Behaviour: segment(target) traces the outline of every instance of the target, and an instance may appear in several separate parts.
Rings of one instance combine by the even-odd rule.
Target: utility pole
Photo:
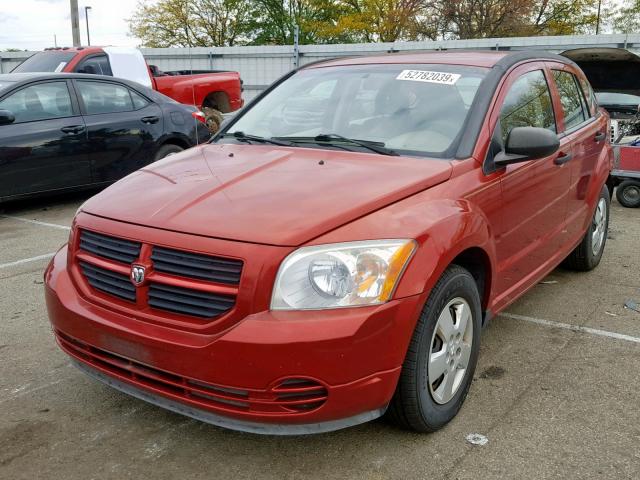
[[[294,26],[294,64],[295,68],[299,68],[299,27],[296,23]]]
[[[74,47],[78,47],[81,46],[80,35],[79,23],[78,4],[78,0],[70,0],[70,12],[72,32],[73,44]]]
[[[86,25],[87,35],[87,45],[89,46],[91,45],[90,40],[89,26],[88,11],[93,7],[89,6],[85,6],[84,8],[85,12]]]
[[[600,22],[601,14],[601,0],[599,0],[598,3],[597,13],[596,28],[596,35],[600,34],[599,33]]]

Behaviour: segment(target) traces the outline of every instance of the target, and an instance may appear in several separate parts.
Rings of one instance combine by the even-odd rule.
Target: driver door
[[[527,288],[537,275],[557,256],[565,223],[571,171],[567,164],[571,157],[571,143],[567,138],[560,138],[560,150],[546,158],[509,165],[502,171],[500,179],[502,198],[502,224],[497,235],[497,252],[499,273],[497,277],[498,288],[505,302],[509,303],[511,298]],[[554,108],[554,98],[551,92],[548,71],[543,64],[533,63],[518,68],[511,73],[500,92],[495,112],[497,122],[494,132],[494,143],[503,147],[511,129],[526,126],[541,127],[557,132],[557,126]]]

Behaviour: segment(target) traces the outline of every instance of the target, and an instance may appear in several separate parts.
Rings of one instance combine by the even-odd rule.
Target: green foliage
[[[146,47],[261,45],[289,45],[293,43],[295,27],[299,26],[299,39],[301,44],[318,43],[387,42],[448,38],[472,38],[539,35],[558,35],[595,32],[597,0],[160,0],[154,3],[142,0],[133,16],[129,21],[131,33],[142,40]],[[635,19],[637,25],[640,21],[640,0],[627,0],[629,6],[615,11],[620,18]]]
[[[632,33],[640,31],[640,0],[625,0],[623,1],[611,6],[606,12],[607,17],[612,18],[612,30],[616,33]]]

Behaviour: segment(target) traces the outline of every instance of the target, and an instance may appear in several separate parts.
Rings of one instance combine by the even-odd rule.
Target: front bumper
[[[94,303],[79,294],[67,270],[66,247],[53,258],[45,274],[47,308],[59,345],[83,371],[119,390],[168,409],[227,428],[264,434],[302,434],[329,431],[368,421],[383,414],[394,393],[404,356],[423,302],[421,296],[407,297],[378,306],[315,312],[276,312],[264,311],[249,315],[224,332],[213,334],[181,331],[143,321]],[[311,387],[296,388],[299,381],[308,382]],[[292,389],[284,393],[283,384],[291,382]],[[308,400],[304,393],[305,388],[311,389]]]

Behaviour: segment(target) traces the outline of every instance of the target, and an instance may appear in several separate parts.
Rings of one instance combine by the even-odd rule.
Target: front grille
[[[284,380],[273,388],[261,390],[252,390],[211,384],[158,369],[84,343],[61,332],[56,330],[57,340],[64,351],[96,369],[110,375],[163,394],[200,408],[207,407],[214,410],[295,414],[306,412],[320,407],[328,400],[328,392],[324,386],[314,380],[293,378]]]
[[[149,305],[154,308],[171,311],[177,313],[194,316],[202,318],[211,318],[222,314],[230,310],[235,305],[235,297],[222,295],[186,288],[177,287],[158,283],[151,283],[149,290]]]
[[[122,299],[134,302],[136,301],[136,289],[130,281],[128,276],[120,273],[98,267],[85,262],[80,262],[80,266],[83,273],[89,284],[95,289]]]
[[[81,230],[80,235],[80,249],[100,257],[118,261],[124,263],[131,263],[139,257],[142,243],[117,238],[85,230]]]
[[[183,251],[120,238],[87,230],[80,229],[75,253],[78,270],[86,284],[99,292],[124,300],[137,303],[134,308],[150,321],[168,321],[175,326],[175,322],[189,322],[199,328],[207,321],[211,321],[232,310],[236,303],[237,287],[240,283],[243,266],[242,260]],[[134,286],[129,277],[133,263],[146,268],[145,280],[139,286]],[[181,314],[182,318],[176,319],[170,314]],[[160,312],[165,312],[165,318],[157,318]]]
[[[151,257],[156,271],[192,278],[206,280],[214,282],[232,285],[238,285],[240,280],[243,264],[242,260],[229,259],[177,250],[161,247],[154,247],[152,253]]]

